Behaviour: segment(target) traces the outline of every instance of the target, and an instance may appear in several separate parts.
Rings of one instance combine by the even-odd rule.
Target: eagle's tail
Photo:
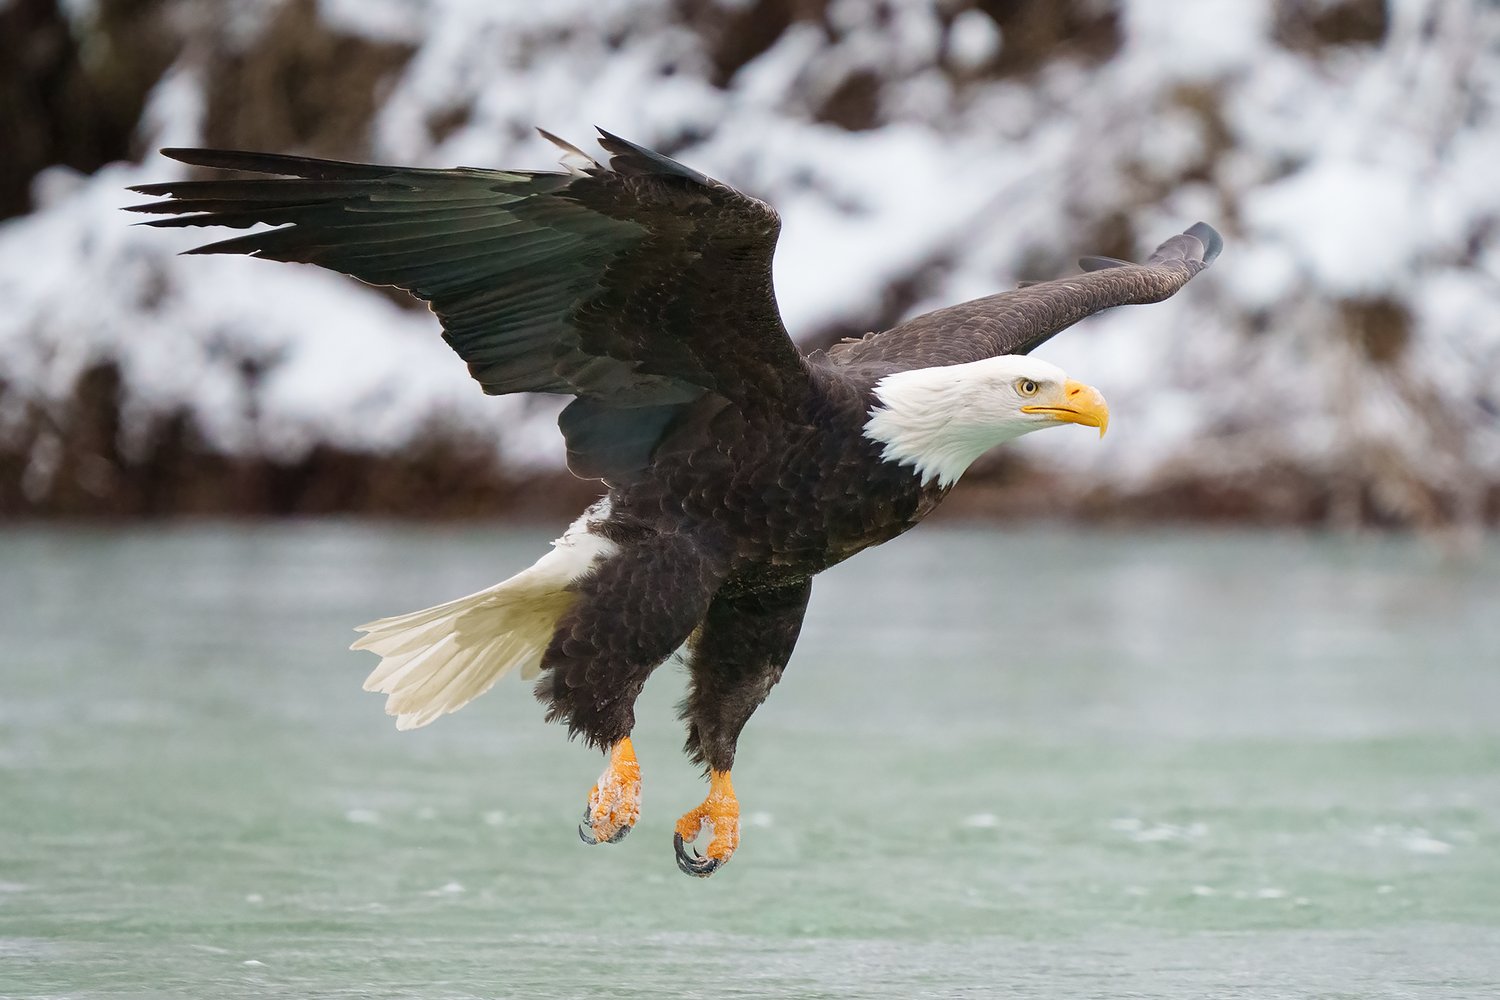
[[[350,648],[378,653],[383,659],[364,683],[364,690],[387,694],[386,712],[397,717],[397,729],[405,730],[421,727],[483,694],[508,672],[518,668],[523,678],[535,676],[559,619],[576,597],[571,585],[591,569],[597,559],[613,554],[614,543],[590,531],[601,512],[597,504],[555,542],[553,550],[526,570],[491,588],[430,608],[368,623],[357,628],[366,634]]]
[[[455,710],[486,691],[501,677],[519,666],[524,677],[535,673],[560,615],[572,601],[566,590],[525,586],[522,580],[514,578],[490,589],[417,612],[378,620],[358,627],[365,635],[350,648],[370,650],[383,658],[364,683],[364,690],[387,694],[386,712],[397,717],[397,729],[407,730],[425,725],[439,716]]]

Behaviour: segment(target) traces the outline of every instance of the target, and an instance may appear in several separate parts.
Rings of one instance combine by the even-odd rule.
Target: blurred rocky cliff
[[[131,228],[126,185],[178,176],[156,146],[202,144],[436,165],[552,167],[534,124],[585,144],[595,123],[664,151],[774,203],[785,220],[776,277],[787,326],[808,346],[891,325],[903,316],[1033,279],[1068,274],[1081,253],[1135,256],[1199,218],[1219,226],[1229,246],[1216,266],[1168,304],[1105,313],[1054,340],[1041,353],[1106,393],[1116,416],[1104,443],[1056,430],[979,466],[949,503],[960,512],[1429,526],[1500,520],[1500,9],[1485,0],[706,0],[554,0],[547,4],[474,0],[0,0],[0,372],[0,515],[361,512],[468,515],[574,506],[595,489],[562,471],[553,400],[482,397],[414,303],[312,268],[176,255],[202,235]]]

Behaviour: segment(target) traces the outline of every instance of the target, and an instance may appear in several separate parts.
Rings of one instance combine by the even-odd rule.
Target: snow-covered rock
[[[1500,483],[1500,118],[1500,10],[1482,0],[1325,0],[1297,6],[1254,0],[1061,4],[1088,25],[1090,41],[1018,55],[1024,31],[961,0],[834,0],[782,25],[758,0],[556,0],[540,5],[461,0],[321,0],[315,11],[330,33],[410,47],[411,56],[384,78],[362,152],[376,160],[549,169],[554,154],[530,129],[536,123],[582,144],[596,124],[656,147],[773,202],[785,222],[775,270],[786,325],[809,344],[893,322],[905,314],[1066,272],[1080,253],[1137,254],[1200,218],[1221,228],[1229,244],[1217,266],[1168,303],[1104,314],[1046,345],[1043,354],[1107,394],[1116,416],[1104,445],[1060,432],[1023,441],[1022,455],[1076,492],[1147,493],[1189,480],[1253,483],[1263,469],[1289,470],[1318,497],[1308,509],[1422,522],[1477,518]],[[83,176],[53,168],[34,182],[35,212],[0,226],[0,434],[28,450],[28,495],[45,508],[47,432],[33,415],[65,406],[81,373],[105,361],[118,367],[125,387],[123,434],[147,447],[152,419],[163,412],[190,412],[211,448],[289,459],[318,444],[375,454],[401,449],[438,422],[493,436],[501,463],[521,469],[561,464],[550,405],[478,394],[426,313],[316,268],[176,255],[203,234],[129,227],[127,185],[176,176],[175,164],[150,156]],[[223,25],[185,21],[183,52],[152,93],[138,129],[140,145],[191,144],[215,135],[210,92],[224,52],[250,58],[285,5],[265,0]],[[1321,38],[1355,15],[1380,22],[1372,36]],[[84,31],[91,5],[68,5]]]

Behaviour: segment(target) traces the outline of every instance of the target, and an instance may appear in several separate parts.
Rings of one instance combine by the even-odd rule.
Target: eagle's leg
[[[703,616],[723,576],[715,563],[692,539],[678,535],[634,539],[574,584],[576,599],[559,621],[541,663],[543,674],[536,687],[537,697],[548,705],[547,719],[565,721],[572,735],[582,735],[589,745],[609,750],[609,762],[590,795],[579,834],[586,843],[614,843],[624,838],[639,816],[640,770],[629,738],[634,725],[634,702],[652,671],[686,640]]]
[[[676,826],[674,841],[679,868],[688,874],[706,878],[729,860],[739,844],[739,805],[730,780],[738,739],[745,724],[779,680],[795,645],[810,595],[811,579],[782,587],[716,596],[690,646],[691,689],[680,710],[688,725],[687,753],[708,770],[710,790],[703,803],[681,817]],[[714,833],[703,854],[685,848],[710,826]]]
[[[580,837],[586,844],[617,843],[628,834],[639,817],[641,789],[641,772],[630,739],[625,737],[611,748],[609,762],[591,792],[579,830]]]

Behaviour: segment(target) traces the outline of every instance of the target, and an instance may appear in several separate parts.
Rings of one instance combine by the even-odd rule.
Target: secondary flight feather
[[[355,646],[382,657],[365,688],[383,693],[400,729],[420,726],[462,706],[512,671],[533,679],[548,716],[609,755],[578,830],[587,844],[618,842],[639,816],[640,768],[631,743],[635,699],[651,672],[684,643],[688,648],[687,753],[708,771],[709,795],[675,824],[677,865],[691,875],[708,876],[729,860],[739,843],[739,809],[730,776],[741,729],[780,678],[793,651],[816,573],[910,528],[934,509],[978,455],[1025,432],[1071,423],[1105,430],[1109,412],[1099,391],[1026,354],[1061,330],[1104,308],[1170,297],[1219,254],[1222,240],[1203,222],[1166,241],[1143,264],[1085,257],[1083,275],[1031,285],[928,313],[889,330],[803,356],[788,335],[776,305],[770,267],[781,222],[771,206],[653,151],[600,130],[605,162],[545,133],[563,152],[564,171],[404,168],[241,151],[172,148],[164,154],[194,166],[259,175],[164,182],[133,189],[162,199],[132,207],[160,227],[271,227],[201,246],[191,253],[233,253],[323,266],[374,284],[398,287],[430,303],[448,341],[485,393],[544,392],[573,396],[560,418],[572,472],[606,482],[608,494],[576,520],[538,563],[493,587],[425,610],[369,623]],[[685,846],[712,833],[702,854]]]

